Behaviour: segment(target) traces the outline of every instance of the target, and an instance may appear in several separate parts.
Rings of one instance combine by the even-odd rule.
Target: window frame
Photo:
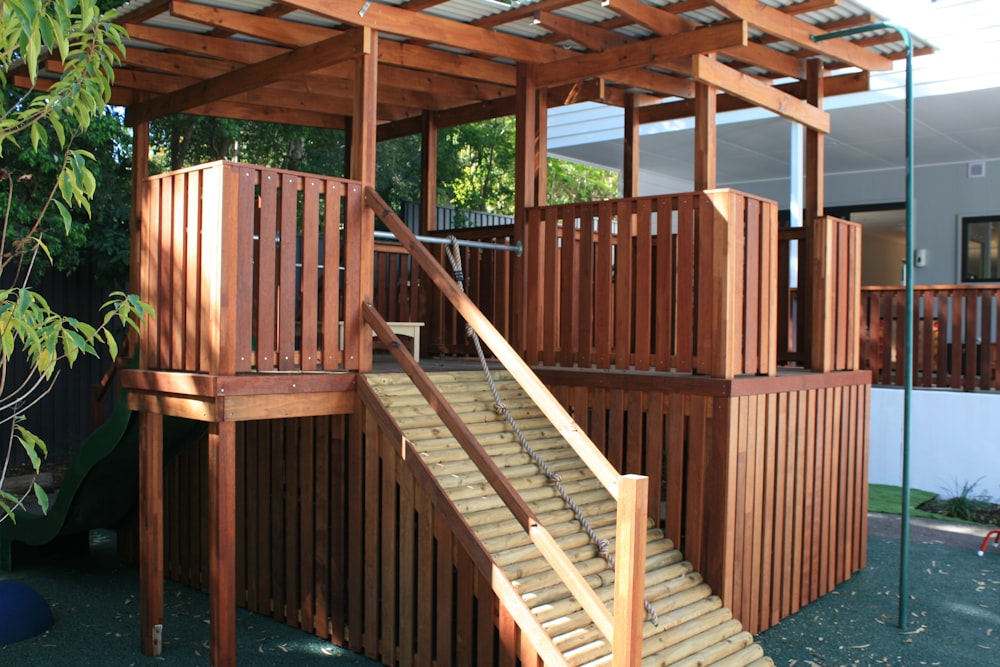
[[[964,216],[960,217],[960,241],[959,256],[960,282],[976,284],[1000,282],[1000,248],[997,252],[998,256],[994,256],[992,243],[988,250],[990,267],[996,267],[996,274],[983,278],[972,278],[969,269],[970,229],[971,225],[987,223],[996,227],[997,234],[1000,235],[1000,213],[982,215]]]

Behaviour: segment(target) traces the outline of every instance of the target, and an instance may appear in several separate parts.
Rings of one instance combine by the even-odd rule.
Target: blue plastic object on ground
[[[37,591],[21,583],[12,581],[0,581],[0,644],[9,644],[31,638],[44,632],[52,626],[54,619],[49,605]]]

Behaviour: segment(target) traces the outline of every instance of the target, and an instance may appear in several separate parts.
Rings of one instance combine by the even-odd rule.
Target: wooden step
[[[611,665],[611,647],[476,466],[404,374],[379,374],[374,390],[496,564],[507,577],[571,665]],[[658,616],[656,626],[648,618],[642,628],[643,665],[742,667],[773,665],[692,566],[651,521],[646,534],[645,597]],[[509,424],[494,411],[494,399],[480,371],[431,374],[433,381],[576,568],[610,611],[614,597],[614,572],[551,482],[527,454]],[[556,474],[595,532],[614,554],[617,516],[616,502],[518,385],[505,373],[497,372],[495,385],[532,448]]]

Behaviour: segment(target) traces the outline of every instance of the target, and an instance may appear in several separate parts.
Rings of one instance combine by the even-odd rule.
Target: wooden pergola
[[[830,31],[872,23],[877,17],[848,0],[652,0],[542,0],[511,5],[491,0],[412,1],[247,0],[243,2],[141,0],[123,6],[119,20],[129,31],[128,47],[117,73],[111,102],[127,107],[126,121],[135,128],[133,284],[160,299],[160,323],[143,343],[141,369],[128,375],[130,407],[141,411],[143,452],[141,462],[142,644],[146,654],[158,652],[157,624],[162,621],[163,527],[162,414],[173,414],[210,422],[208,457],[210,500],[209,550],[213,664],[235,661],[234,448],[238,421],[352,412],[355,373],[372,370],[371,324],[362,310],[372,300],[374,255],[370,241],[375,212],[360,201],[374,184],[379,140],[420,133],[422,139],[423,227],[430,230],[434,221],[438,129],[509,114],[517,117],[516,218],[520,224],[546,204],[546,113],[556,106],[591,100],[624,108],[624,196],[637,196],[641,123],[695,117],[694,184],[698,192],[716,188],[716,114],[750,106],[768,110],[806,127],[806,220],[823,217],[823,138],[830,128],[824,98],[868,89],[868,72],[887,69],[906,52],[895,33],[885,30],[817,43],[813,38]],[[148,123],[173,112],[341,129],[349,136],[351,182],[322,182],[327,197],[340,196],[357,223],[345,231],[344,346],[317,369],[349,372],[293,375],[261,372],[263,342],[237,338],[251,316],[236,254],[246,250],[228,222],[253,210],[254,184],[269,175],[256,168],[241,170],[224,164],[193,177],[193,171],[158,180],[148,179]],[[714,405],[754,394],[775,374],[775,355],[763,351],[742,365],[735,350],[723,350],[719,361],[696,361],[687,372],[706,372],[721,380],[697,390],[696,413],[706,424]],[[183,257],[185,232],[170,222],[170,210],[193,205],[174,187],[199,177],[220,217],[222,231],[174,264],[155,258],[167,246]],[[826,322],[816,322],[812,369],[856,371],[849,345],[836,354],[834,338],[852,336]],[[755,261],[731,256],[703,273],[705,285],[721,278],[729,291],[743,291],[735,267]],[[725,295],[706,306],[717,326],[726,327],[737,312]],[[526,333],[537,324],[525,314],[513,331],[537,362],[554,352],[529,348]],[[295,348],[271,370],[305,371],[306,350]],[[193,325],[178,300],[195,301],[220,285]],[[768,205],[740,198],[739,211],[757,211],[764,230],[776,213]],[[843,432],[862,433],[865,393],[852,390],[851,401],[860,406]],[[733,564],[725,555],[705,554],[706,563],[720,571]],[[59,58],[51,57],[39,85],[59,73]],[[782,392],[804,387],[802,379],[776,379]],[[855,374],[832,381],[831,388],[866,382]],[[773,330],[762,324],[760,350],[773,343]],[[523,273],[514,277],[514,292],[529,293]],[[692,202],[663,199],[658,205],[680,210]],[[184,273],[201,261],[200,284]],[[700,205],[705,211],[722,200],[707,194]],[[219,324],[200,337],[193,332],[207,321]],[[760,300],[770,299],[768,276],[763,276]],[[729,386],[739,374],[766,376]],[[652,203],[628,204],[648,216]],[[830,566],[829,584],[847,568]],[[627,351],[617,369],[626,373],[631,360]],[[824,286],[830,295],[848,281]],[[556,371],[551,384],[570,383]],[[283,337],[296,339],[293,322]]]

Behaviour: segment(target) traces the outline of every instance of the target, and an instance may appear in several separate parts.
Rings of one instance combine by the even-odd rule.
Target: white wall
[[[918,285],[953,284],[960,282],[959,269],[959,219],[964,216],[1000,214],[1000,159],[985,161],[986,172],[983,178],[969,178],[967,163],[917,167],[914,178],[915,198],[914,222],[915,248],[928,248],[928,266],[916,268],[915,280]],[[901,203],[905,201],[905,173],[901,169],[827,174],[825,186],[825,202],[828,207]],[[788,179],[781,181],[758,182],[751,184],[731,184],[736,188],[778,201],[781,208],[788,207]]]
[[[1000,499],[1000,431],[997,427],[997,416],[1000,411],[1000,394],[970,393],[942,390],[916,390],[912,392],[911,415],[910,473],[911,487],[951,496],[965,484],[977,482],[976,491]],[[903,390],[894,388],[873,388],[871,394],[869,482],[881,484],[901,485]]]

